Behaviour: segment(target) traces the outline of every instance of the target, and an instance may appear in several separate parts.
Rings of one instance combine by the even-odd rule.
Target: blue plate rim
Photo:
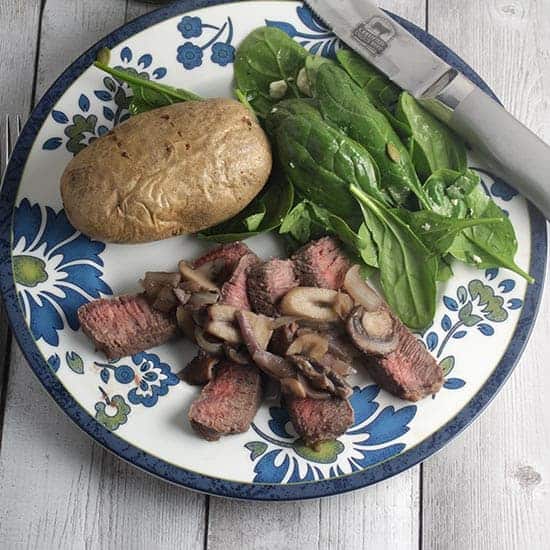
[[[31,368],[49,394],[70,418],[92,438],[122,459],[147,472],[180,486],[208,494],[240,499],[281,501],[310,499],[339,494],[368,486],[389,478],[421,462],[438,451],[470,424],[491,401],[516,366],[533,328],[541,301],[546,272],[547,254],[547,231],[545,218],[529,204],[532,248],[531,252],[530,271],[537,281],[527,288],[521,315],[510,343],[498,365],[480,390],[453,419],[415,447],[387,461],[347,476],[321,481],[281,485],[235,482],[194,473],[154,457],[126,442],[102,426],[74,400],[48,366],[29,331],[19,305],[14,283],[11,258],[12,218],[20,180],[29,154],[37,134],[51,110],[66,90],[93,62],[99,49],[103,47],[112,48],[129,37],[161,21],[197,9],[234,2],[230,0],[177,0],[168,6],[160,8],[125,24],[99,41],[69,66],[43,96],[29,118],[19,138],[7,168],[0,197],[0,288],[13,332]],[[439,40],[410,22],[390,13],[392,17],[442,58],[463,73],[493,98],[497,99],[493,92],[475,71]]]

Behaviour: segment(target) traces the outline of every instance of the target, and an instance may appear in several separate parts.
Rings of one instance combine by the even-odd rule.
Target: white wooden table
[[[55,549],[242,549],[327,548],[418,549],[550,549],[550,302],[546,295],[532,339],[513,376],[482,418],[435,457],[395,478],[366,490],[320,501],[280,504],[242,503],[195,494],[159,481],[114,458],[72,424],[41,388],[15,344],[0,349],[0,549],[24,548]],[[550,0],[380,0],[381,5],[409,19],[438,36],[481,73],[509,109],[543,138],[550,142]],[[120,24],[154,8],[133,0],[0,0],[0,112],[27,114],[52,81],[75,56]]]

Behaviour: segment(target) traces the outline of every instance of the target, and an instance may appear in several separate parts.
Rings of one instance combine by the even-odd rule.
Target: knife
[[[340,39],[399,86],[413,95],[426,108],[463,138],[473,149],[482,154],[493,173],[512,185],[541,211],[546,219],[550,219],[550,147],[468,79],[441,59],[370,1],[366,0],[305,0],[311,9],[325,22]]]

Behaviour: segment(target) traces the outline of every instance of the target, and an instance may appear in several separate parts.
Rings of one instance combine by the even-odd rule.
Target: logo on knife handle
[[[379,55],[384,52],[395,35],[395,29],[391,22],[382,17],[376,16],[367,21],[360,23],[352,32],[353,37],[374,55]]]

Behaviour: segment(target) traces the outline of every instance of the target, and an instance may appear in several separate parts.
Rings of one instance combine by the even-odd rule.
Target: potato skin
[[[73,226],[88,236],[109,242],[136,243],[157,240],[185,233],[192,233],[214,225],[231,217],[243,209],[262,189],[271,171],[272,161],[270,145],[266,135],[249,111],[235,100],[221,98],[208,100],[179,103],[134,116],[91,144],[71,160],[61,178],[61,193],[66,213]]]

